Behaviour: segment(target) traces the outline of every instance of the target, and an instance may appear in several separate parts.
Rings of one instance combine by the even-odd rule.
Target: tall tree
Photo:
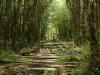
[[[99,54],[99,45],[100,47],[98,37],[99,37],[98,30],[99,26],[100,28],[99,23],[99,17],[98,12],[99,14],[98,6],[99,0],[92,0],[94,1],[89,1],[90,5],[89,3],[90,8],[89,11],[90,11],[88,17],[88,21],[90,33],[90,37],[91,47],[91,53],[90,62],[89,71],[90,71],[89,75],[95,75],[93,74],[99,75],[99,69],[98,65],[100,61],[98,59],[100,55]]]

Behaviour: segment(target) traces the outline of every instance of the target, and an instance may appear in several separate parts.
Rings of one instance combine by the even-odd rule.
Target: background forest
[[[0,0],[0,61],[1,65],[4,63],[11,62],[19,59],[24,53],[21,51],[26,48],[31,48],[37,45],[42,41],[51,42],[62,42],[60,41],[68,42],[72,42],[77,46],[79,47],[82,53],[81,56],[82,57],[81,61],[78,61],[81,63],[80,68],[80,72],[79,72],[75,75],[100,75],[100,0]],[[25,53],[30,52],[31,54],[31,51],[26,50]]]

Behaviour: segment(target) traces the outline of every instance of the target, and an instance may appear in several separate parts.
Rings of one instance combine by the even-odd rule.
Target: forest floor
[[[16,61],[5,65],[0,66],[0,75],[67,75],[73,72],[78,71],[79,71],[78,68],[79,64],[78,59],[79,61],[78,56],[82,53],[78,50],[80,49],[72,42],[67,43],[65,42],[61,42],[57,43],[53,42],[54,43],[41,43],[39,44],[37,50],[38,48],[38,52],[34,53],[35,52],[27,54],[23,56]]]

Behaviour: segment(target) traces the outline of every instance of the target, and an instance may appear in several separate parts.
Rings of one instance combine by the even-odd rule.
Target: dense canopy
[[[70,46],[65,46],[67,44],[64,44],[65,47],[66,48],[60,47],[63,53],[65,52],[62,50],[70,50],[76,48],[76,50],[78,50],[78,47],[81,54],[82,55],[78,57],[83,59],[77,61],[80,62],[79,70],[80,71],[70,75],[99,75],[100,73],[100,26],[100,0],[0,0],[0,63],[9,61],[12,62],[17,59],[18,59],[24,55],[23,51],[25,48],[25,53],[33,53],[37,52],[38,53],[40,49],[40,45],[38,44],[48,43],[52,43],[55,45],[54,46],[59,44],[60,43],[64,42],[69,44],[69,45]],[[30,52],[31,51],[26,48],[32,49],[31,48],[35,47],[38,46],[38,48],[33,51],[33,50]],[[49,48],[45,48],[42,53],[47,52],[44,50],[51,51],[51,47]],[[68,57],[66,56],[62,58],[66,60],[70,57]],[[70,45],[70,43],[72,43],[76,46]],[[69,52],[70,54],[70,51],[64,51],[67,53]],[[73,53],[75,51],[72,51],[72,55]],[[22,74],[17,74],[20,75],[24,75]],[[54,74],[49,74],[52,75],[56,75]],[[43,44],[43,48],[45,47]],[[58,51],[60,50],[56,48]],[[82,66],[84,66],[83,68],[82,70]],[[44,75],[48,75],[47,73]],[[18,56],[19,58],[15,57]],[[62,53],[61,57],[63,55]],[[74,57],[73,54],[72,57]],[[53,43],[58,43],[56,44]],[[10,55],[11,53],[11,57]]]

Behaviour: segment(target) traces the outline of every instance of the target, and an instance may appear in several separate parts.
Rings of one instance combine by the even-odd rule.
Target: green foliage
[[[9,50],[7,51],[0,51],[0,63],[2,63],[13,62],[17,60],[18,60],[20,56],[13,52],[14,51]]]
[[[44,73],[44,75],[57,75],[57,70],[53,71],[49,71],[47,69]]]
[[[61,61],[78,61],[81,63],[80,68],[80,74],[87,70],[87,69],[89,66],[89,62],[94,63],[92,64],[94,65],[90,64],[90,68],[93,67],[98,70],[100,69],[100,65],[99,64],[96,60],[96,58],[99,58],[100,50],[99,52],[100,39],[99,32],[100,34],[99,15],[99,0],[78,0],[80,1],[74,0],[0,0],[0,50],[1,48],[0,55],[0,62],[6,63],[4,62],[10,62],[14,61],[19,58],[18,57],[17,54],[11,51],[12,50],[17,52],[17,51],[22,49],[28,47],[34,43],[40,41],[41,39],[45,40],[46,39],[50,39],[50,41],[54,41],[58,40],[65,41],[71,41],[76,43],[81,48],[77,47],[76,47],[75,43],[73,47],[72,43],[70,46],[64,47],[62,46],[58,49],[61,50],[65,51],[68,50],[77,50],[82,52],[82,54],[80,55],[68,55],[62,56],[58,59]],[[25,49],[26,50],[22,50],[22,54],[24,54],[32,52],[31,50]],[[89,42],[87,42],[88,39],[90,42]],[[9,49],[10,50],[5,50],[5,49]],[[91,45],[90,47],[90,43],[91,42]],[[89,60],[90,57],[91,59]]]
[[[66,62],[66,61],[80,61],[82,57],[81,57],[82,52],[81,52],[81,48],[75,45],[75,43],[72,42],[67,43],[67,46],[66,43],[63,43],[63,46],[59,46],[60,47],[59,50],[62,52],[63,51],[62,56],[59,58],[60,61]],[[67,51],[70,51],[73,52],[72,54],[69,54],[68,55],[66,54],[66,55],[63,55],[64,53],[66,53]],[[78,52],[80,52],[78,53]],[[76,52],[77,52],[77,53]],[[81,54],[80,54],[81,53]]]
[[[75,61],[79,61],[80,59],[80,57],[75,55],[64,55],[66,56],[61,56],[59,59],[59,61],[64,62],[68,62]]]
[[[90,43],[88,42],[83,43],[80,47],[77,47],[75,48],[75,47],[73,47],[71,44],[70,46],[66,47],[67,50],[75,49],[81,52],[81,54],[78,55],[62,55],[58,60],[62,62],[68,62],[68,61],[70,62],[70,61],[76,61],[77,62],[77,61],[81,64],[79,65],[79,71],[78,72],[77,71],[71,72],[71,74],[68,75],[80,75],[86,71],[86,72],[90,61],[89,58],[91,54],[91,50],[90,50]],[[70,47],[71,46],[71,47]],[[71,48],[72,47],[72,48]]]
[[[79,60],[80,64],[79,68],[80,72],[79,73],[80,75],[86,71],[87,71],[88,67],[90,61],[89,58],[91,54],[90,44],[91,43],[87,42],[85,43],[80,46],[81,47],[81,51],[82,51],[80,62]]]

